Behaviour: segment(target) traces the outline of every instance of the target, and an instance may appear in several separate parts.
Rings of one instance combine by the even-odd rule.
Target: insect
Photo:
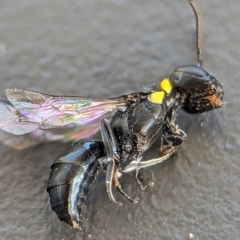
[[[118,205],[123,205],[115,199],[112,189],[114,187],[127,199],[132,203],[137,203],[138,199],[131,197],[123,190],[119,181],[119,176],[124,173],[136,171],[136,179],[143,190],[147,185],[139,176],[139,170],[159,163],[169,158],[186,139],[186,134],[174,123],[180,107],[191,114],[213,110],[222,106],[224,93],[221,83],[212,75],[203,69],[203,63],[200,39],[200,22],[198,10],[193,0],[188,1],[194,13],[196,22],[196,45],[198,60],[198,65],[186,65],[177,67],[167,79],[163,79],[158,86],[153,85],[136,92],[114,98],[104,99],[98,99],[90,97],[66,97],[49,95],[37,92],[19,89],[6,89],[6,94],[12,106],[5,102],[0,102],[0,128],[15,135],[20,135],[42,130],[49,130],[74,124],[82,126],[90,126],[90,132],[94,132],[93,123],[100,123],[101,139],[81,139],[73,144],[54,161],[48,183],[47,190],[49,194],[52,208],[60,219],[74,228],[81,228],[82,224],[81,217],[81,210],[85,203],[87,195],[100,170],[106,171],[106,188],[110,200]],[[142,155],[160,135],[160,157],[142,161]],[[112,116],[108,115],[113,112]]]

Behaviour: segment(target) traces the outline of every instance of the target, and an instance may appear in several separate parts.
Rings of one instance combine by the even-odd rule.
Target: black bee
[[[202,57],[200,45],[200,24],[198,11],[193,1],[189,1],[195,15],[196,23],[198,64],[177,67],[167,79],[162,80],[158,86],[147,87],[140,91],[115,98],[107,99],[97,99],[90,97],[72,97],[54,96],[26,90],[16,89],[6,89],[6,95],[13,106],[5,102],[0,102],[0,128],[15,135],[19,135],[62,127],[72,124],[83,126],[88,126],[88,133],[96,133],[96,122],[101,131],[101,140],[85,138],[73,143],[65,152],[54,161],[48,183],[47,190],[49,194],[52,208],[57,214],[60,219],[75,228],[81,228],[81,209],[85,202],[87,194],[100,170],[106,170],[106,187],[110,200],[116,204],[121,205],[115,198],[112,191],[113,186],[133,204],[139,200],[131,197],[123,190],[118,179],[121,174],[136,171],[136,178],[141,187],[145,187],[143,181],[138,176],[139,169],[151,166],[168,159],[185,140],[187,135],[174,123],[180,107],[189,113],[200,113],[216,109],[223,105],[223,88],[219,81],[212,75],[202,68]],[[160,135],[161,154],[159,158],[142,161],[142,155]],[[112,116],[108,116],[110,112],[114,112]]]

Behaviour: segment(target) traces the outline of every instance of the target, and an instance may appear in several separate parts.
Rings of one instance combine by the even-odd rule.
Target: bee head
[[[192,65],[187,65],[189,66],[184,66],[176,68],[170,76],[169,79],[172,85],[176,87],[179,91],[183,92],[185,96],[184,101],[183,109],[190,113],[200,113],[208,111],[213,110],[222,106],[223,102],[222,103],[224,93],[223,88],[220,82],[212,75],[200,67]]]

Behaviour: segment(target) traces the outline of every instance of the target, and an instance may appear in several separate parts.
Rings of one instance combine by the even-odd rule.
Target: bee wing
[[[32,147],[41,143],[42,142],[42,138],[36,138],[30,133],[23,135],[16,135],[18,136],[9,133],[5,131],[0,130],[0,142],[5,145],[15,149],[18,150],[26,149]],[[39,131],[43,131],[41,130],[36,130]]]
[[[32,122],[29,120],[24,116],[8,102],[6,101],[1,100],[0,103],[0,129],[1,129],[7,132],[17,135],[25,134],[26,133],[31,132],[39,128],[40,128],[41,125],[36,122]]]
[[[106,114],[117,109],[119,109],[126,106],[126,97],[122,96],[117,98],[109,99],[97,99],[89,97],[72,97],[54,96],[32,91],[19,89],[7,89],[6,93],[8,100],[12,103],[13,107],[9,104],[0,101],[0,128],[15,135],[19,135],[28,133],[38,129],[44,130],[45,129],[50,129],[67,125],[71,123],[74,123],[78,125],[87,125],[95,120],[100,119]]]
[[[32,132],[22,135],[14,135],[9,133],[5,131],[0,130],[0,142],[8,146],[17,150],[20,150],[29,148],[39,144],[43,142],[51,142],[60,141],[67,142],[72,141],[70,142],[76,141],[80,139],[89,138],[98,132],[100,128],[100,122],[95,121],[83,126],[74,124],[70,124],[62,127],[52,129],[44,130],[40,130],[38,129]]]

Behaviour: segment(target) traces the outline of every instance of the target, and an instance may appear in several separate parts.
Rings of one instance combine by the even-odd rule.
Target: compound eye
[[[176,68],[170,76],[169,79],[171,82],[175,87],[184,88],[190,88],[195,86],[200,83],[203,84],[206,82],[212,81],[212,79],[213,77],[207,72],[203,69],[197,66],[191,65],[186,65],[188,66],[184,66]]]
[[[183,72],[181,73],[186,74],[197,77],[205,77],[209,75],[205,70],[197,66],[193,65],[186,65],[188,66],[183,66],[175,69],[174,72],[180,72],[178,73]]]

